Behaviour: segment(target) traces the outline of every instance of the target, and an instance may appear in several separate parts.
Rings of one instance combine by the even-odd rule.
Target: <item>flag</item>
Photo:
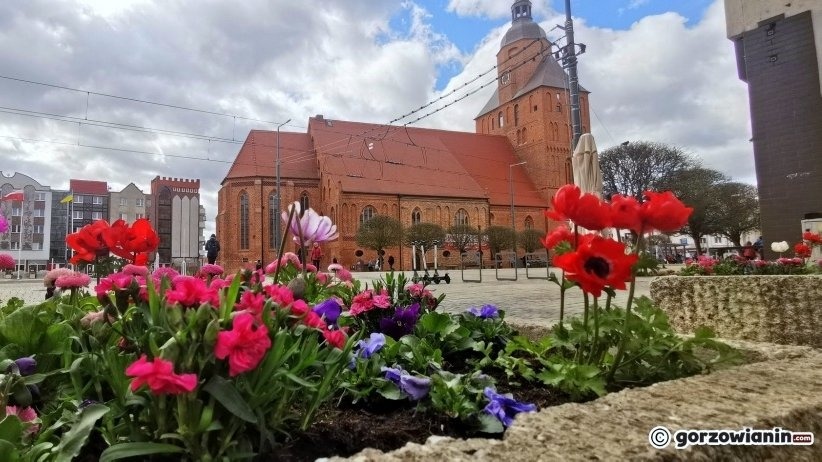
[[[61,204],[65,204],[73,201],[73,194],[70,194],[66,196],[60,201]]]
[[[15,190],[1,197],[0,200],[9,201],[21,201],[21,203],[24,199],[24,191],[22,190]]]

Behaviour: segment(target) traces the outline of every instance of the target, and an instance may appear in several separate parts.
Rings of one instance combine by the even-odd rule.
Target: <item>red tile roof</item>
[[[106,195],[109,193],[107,183],[103,181],[85,180],[70,179],[70,183],[69,190],[75,193],[95,195]]]
[[[228,173],[223,181],[233,178],[254,177],[276,177],[277,132],[271,131],[252,130],[242,147]],[[307,179],[319,179],[316,156],[308,134],[300,133],[280,132],[280,172],[281,178]]]

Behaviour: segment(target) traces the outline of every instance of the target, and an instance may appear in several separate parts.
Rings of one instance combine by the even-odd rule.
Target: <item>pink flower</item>
[[[148,361],[146,355],[142,355],[139,359],[130,365],[125,371],[126,375],[134,378],[131,383],[130,387],[133,392],[139,389],[142,385],[147,384],[152,393],[157,395],[164,394],[178,394],[193,391],[196,387],[198,380],[196,374],[185,374],[179,375],[174,373],[174,366],[170,361],[160,358],[156,358],[151,362]]]
[[[0,215],[0,234],[7,232],[9,228],[7,219],[4,216]]]
[[[136,265],[128,264],[122,269],[122,273],[132,276],[141,276],[146,277],[149,273],[148,267]]]
[[[218,276],[224,273],[224,269],[220,265],[212,264],[206,264],[199,270],[204,274],[211,276]]]
[[[324,329],[323,332],[323,336],[328,344],[334,347],[342,350],[345,346],[345,344],[347,339],[345,333],[340,330],[332,330]]]
[[[313,264],[307,263],[305,266],[305,268],[307,272],[316,273],[318,269]]]
[[[283,221],[287,223],[293,236],[293,241],[304,246],[310,246],[315,242],[320,243],[335,240],[339,237],[336,226],[332,224],[330,217],[320,215],[310,208],[302,212],[301,207],[299,202],[295,202],[289,206],[288,210],[282,213]],[[288,222],[289,216],[288,212],[294,207],[295,212],[291,222]],[[300,242],[300,229],[302,232],[302,242]],[[298,229],[297,220],[300,224]]]
[[[13,406],[9,405],[10,406],[6,406],[6,415],[14,415],[18,417],[21,422],[31,422],[37,419],[37,413],[33,408],[29,407],[22,408],[22,407]]]
[[[376,307],[381,308],[386,308],[390,307],[391,303],[390,295],[388,293],[386,289],[382,289],[379,295],[375,295],[373,298],[373,302]]]
[[[271,345],[271,340],[268,335],[268,331],[265,325],[261,325],[254,330],[253,326],[255,317],[245,312],[234,317],[232,330],[218,332],[214,353],[219,360],[228,357],[229,365],[229,375],[233,377],[237,375],[253,369],[258,365]]]
[[[212,290],[216,290],[218,291],[222,289],[230,286],[230,282],[227,280],[219,278],[214,278],[209,285],[209,286]]]
[[[342,268],[336,273],[337,278],[344,282],[351,282],[353,278],[351,272],[344,268]]]
[[[166,301],[171,304],[178,303],[185,307],[197,307],[204,303],[209,303],[213,306],[219,306],[219,295],[216,290],[210,289],[202,279],[189,276],[177,276],[173,281],[173,288],[166,291]]]
[[[431,292],[424,288],[424,285],[420,283],[410,284],[407,289],[411,296],[419,298],[431,296]]]
[[[357,295],[353,298],[350,310],[351,315],[355,316],[371,310],[375,308],[388,308],[390,305],[390,298],[385,289],[378,295],[375,295],[372,290],[366,290]]]
[[[292,264],[299,269],[303,266],[300,264],[299,257],[295,253],[291,252],[286,252],[278,259],[273,261],[268,265],[266,266],[265,271],[268,274],[275,273],[279,266],[287,266],[289,263]]]
[[[265,291],[268,296],[273,299],[274,303],[275,303],[281,307],[285,307],[289,305],[294,302],[294,297],[292,291],[288,287],[277,284],[265,286]]]
[[[91,281],[90,277],[84,273],[75,272],[74,274],[70,275],[59,276],[55,282],[55,287],[62,289],[77,289],[81,287],[87,287]]]
[[[241,295],[240,302],[235,305],[235,310],[246,310],[258,317],[262,314],[263,309],[265,302],[264,294],[260,293],[257,293],[247,290]]]
[[[343,269],[343,266],[337,263],[333,263],[329,265],[327,269],[328,271],[333,273]]]
[[[58,268],[51,270],[47,272],[44,278],[43,282],[45,287],[50,287],[54,286],[55,282],[60,276],[71,275],[75,273],[73,270],[63,267],[65,268]],[[2,269],[2,263],[0,263],[0,269]]]
[[[0,253],[0,270],[9,270],[14,269],[16,265],[16,261],[11,255],[4,253]]]
[[[329,275],[326,273],[319,272],[315,275],[317,280],[320,284],[324,285],[328,284],[329,280]]]

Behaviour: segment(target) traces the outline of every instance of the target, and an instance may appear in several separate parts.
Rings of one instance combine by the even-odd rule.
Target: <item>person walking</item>
[[[753,245],[750,241],[747,241],[743,247],[742,253],[742,257],[749,261],[753,260],[757,257],[757,253]]]
[[[319,269],[321,260],[323,256],[322,250],[319,243],[314,242],[310,255],[311,260],[315,268]]]
[[[220,246],[219,242],[216,238],[216,234],[212,234],[209,240],[205,243],[205,248],[207,255],[207,260],[209,264],[215,264],[218,254],[220,250]]]

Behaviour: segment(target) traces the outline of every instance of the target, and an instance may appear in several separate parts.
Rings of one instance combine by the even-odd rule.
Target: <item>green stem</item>
[[[295,207],[292,206],[289,212],[288,219],[286,223],[286,229],[284,233],[280,244],[279,251],[277,258],[278,263],[274,278],[274,283],[277,284],[279,283],[278,276],[283,262],[282,257],[285,247],[285,243],[288,235],[288,231],[290,228],[290,224],[292,219],[295,212]]]
[[[565,275],[565,271],[561,269],[560,296],[561,294],[560,303],[559,324],[560,328],[563,328],[564,313],[565,305],[565,290],[566,292],[565,283],[566,280]]]
[[[632,267],[630,286],[626,307],[625,320],[622,335],[618,349],[615,355],[613,364],[607,378],[607,383],[612,383],[616,372],[622,359],[629,335],[629,323],[631,314],[631,310],[635,291],[636,275],[636,269]],[[639,256],[641,241],[642,231],[637,233],[637,240],[634,247],[634,254]]]
[[[589,364],[592,364],[598,349],[599,349],[599,343],[598,338],[599,330],[598,301],[598,297],[594,297],[592,311],[593,309],[593,317],[594,329],[593,342],[591,342],[591,350],[589,356]]]

